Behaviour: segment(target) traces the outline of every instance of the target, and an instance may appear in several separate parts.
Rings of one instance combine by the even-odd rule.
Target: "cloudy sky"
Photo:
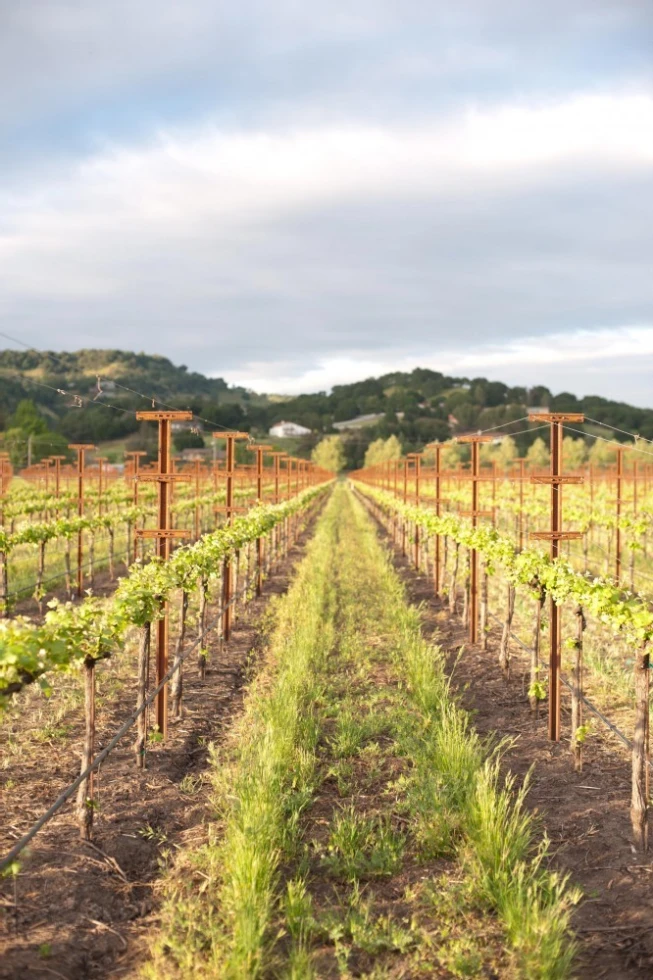
[[[314,390],[394,369],[427,366],[448,372],[603,395],[653,407],[653,2],[649,0],[420,0],[184,0],[23,0],[0,3],[0,329],[38,348],[119,347],[165,354],[178,363],[268,392]]]

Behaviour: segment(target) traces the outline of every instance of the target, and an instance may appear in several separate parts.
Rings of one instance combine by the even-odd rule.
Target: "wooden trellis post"
[[[199,540],[200,534],[200,481],[201,461],[198,457],[194,462],[194,537],[195,541]]]
[[[624,447],[617,447],[616,452],[615,485],[616,492],[615,507],[616,505],[615,524],[615,583],[620,586],[621,572],[621,530],[620,525],[622,498],[623,464],[623,460],[625,449]]]
[[[54,465],[55,497],[59,499],[60,493],[61,465],[62,461],[66,459],[66,457],[62,455],[56,455],[51,457],[51,459]]]
[[[584,422],[584,415],[575,413],[531,413],[531,420],[545,421],[550,423],[551,431],[551,459],[549,476],[531,476],[531,483],[551,485],[551,519],[550,530],[546,532],[535,532],[530,535],[532,539],[546,540],[550,541],[550,555],[553,560],[558,559],[560,540],[583,538],[581,532],[570,532],[562,530],[562,485],[567,484],[580,484],[584,479],[580,476],[562,475],[563,433],[563,422]],[[548,730],[550,739],[557,742],[560,738],[561,683],[560,678],[561,656],[561,611],[552,596],[550,602],[550,645],[549,668],[549,711]]]
[[[4,499],[12,473],[10,458],[8,453],[0,453],[0,526],[4,526]]]
[[[415,491],[413,497],[416,506],[419,506],[420,500],[420,484],[421,462],[421,457],[419,453],[411,453],[407,455],[406,467],[408,470],[409,461],[412,461],[414,465],[414,475]],[[419,571],[420,545],[419,529],[416,523],[414,529],[414,560],[415,568]]]
[[[518,532],[518,546],[520,553],[523,549],[524,531],[524,517],[523,513],[524,507],[524,491],[525,469],[525,459],[520,457],[517,461],[519,464],[519,509]]]
[[[190,532],[186,530],[173,530],[171,526],[170,503],[170,492],[173,482],[188,480],[187,474],[172,474],[170,447],[171,443],[170,426],[172,421],[191,420],[194,415],[189,411],[164,411],[153,410],[136,412],[137,420],[158,422],[158,472],[141,472],[136,479],[158,483],[158,527],[154,529],[136,529],[137,538],[154,538],[157,542],[157,556],[164,562],[170,557],[170,540],[188,537]],[[163,616],[157,622],[156,683],[159,684],[168,671],[168,646],[169,640],[168,603],[163,603]],[[167,735],[168,723],[168,684],[164,686],[157,696],[155,705],[156,721],[159,732],[164,739]]]
[[[252,444],[248,448],[256,453],[256,484],[257,502],[260,506],[263,501],[264,453],[272,449],[271,445],[257,444]],[[256,540],[256,595],[260,596],[262,592],[263,572],[263,539],[259,536]],[[299,469],[296,475],[296,484],[299,478]]]
[[[273,502],[277,505],[280,501],[281,460],[286,458],[287,454],[282,451],[274,451],[269,454],[273,459]],[[278,560],[279,552],[279,530],[277,524],[272,531],[274,546],[274,553]]]
[[[93,444],[69,444],[68,448],[77,451],[77,479],[78,491],[77,510],[79,518],[83,517],[84,511],[84,487],[85,465],[85,453],[96,448]],[[77,549],[77,582],[76,591],[78,599],[82,596],[83,588],[83,532],[81,527],[78,532]]]
[[[133,466],[132,478],[133,482],[133,503],[134,507],[138,507],[139,497],[139,467],[140,459],[147,456],[147,451],[130,451],[125,453],[125,457],[131,457]],[[136,526],[133,542],[133,561],[136,561],[138,556],[138,529]],[[127,551],[129,554],[129,546]]]
[[[106,489],[106,471],[104,465],[108,461],[108,457],[104,456],[96,457],[99,469],[98,482],[98,516],[101,516],[103,511],[103,501],[102,496]]]
[[[433,449],[435,456],[434,489],[435,491],[435,512],[436,516],[441,517],[441,506],[443,502],[441,490],[441,481],[443,474],[441,468],[441,454],[444,444],[435,442],[427,445],[426,449]],[[441,546],[440,535],[436,533],[434,545],[434,594],[439,597],[442,584],[441,579]]]
[[[398,495],[398,477],[400,460],[394,460],[393,473],[393,488],[392,490],[394,498],[397,499]],[[397,536],[398,524],[397,509],[393,507],[392,535],[393,533],[393,544],[396,548],[397,542]]]
[[[49,471],[53,461],[52,458],[48,458],[42,460],[45,488],[46,494],[49,490]]]
[[[403,473],[403,484],[402,501],[405,506],[408,500],[408,458],[401,460]],[[401,524],[402,556],[406,557],[406,541],[407,521],[405,515],[402,515]]]
[[[274,482],[273,501],[277,505],[280,501],[280,469],[281,459],[286,457],[286,453],[282,451],[274,451],[269,454],[273,459],[273,478]]]
[[[226,443],[225,474],[225,507],[216,507],[216,511],[225,511],[227,526],[232,524],[234,512],[239,509],[234,504],[235,448],[235,441],[250,438],[248,433],[236,431],[229,432],[213,433],[213,439],[224,439]],[[226,556],[223,567],[223,601],[222,630],[224,642],[229,642],[233,616],[231,603],[233,594],[232,579],[232,561]]]
[[[470,476],[472,491],[471,510],[466,512],[462,510],[461,515],[471,517],[472,525],[476,528],[478,517],[492,517],[493,511],[479,511],[478,485],[482,478],[480,472],[480,458],[479,447],[480,443],[492,442],[492,436],[477,434],[479,435],[460,436],[456,438],[457,442],[470,444],[471,452],[471,461]],[[478,640],[479,599],[478,578],[478,553],[476,549],[470,549],[470,588],[469,611],[469,637],[470,643],[475,644]]]

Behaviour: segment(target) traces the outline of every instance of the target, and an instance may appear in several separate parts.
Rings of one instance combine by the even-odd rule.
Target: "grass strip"
[[[563,877],[547,867],[547,843],[537,843],[533,819],[525,807],[526,786],[517,790],[513,778],[500,775],[501,745],[483,743],[451,693],[441,649],[423,639],[420,611],[408,603],[404,587],[361,504],[343,489],[337,491],[341,530],[335,565],[336,575],[338,646],[322,708],[324,736],[319,751],[323,791],[303,815],[304,835],[295,860],[288,865],[286,907],[276,920],[279,934],[288,933],[292,939],[282,976],[297,980],[327,976],[383,978],[426,975],[465,977],[495,975],[543,980],[564,980],[570,975],[575,947],[569,935],[570,913],[580,894]]]
[[[409,604],[401,581],[367,513],[351,492],[341,485],[335,490],[289,593],[275,605],[266,660],[249,692],[243,717],[226,748],[215,756],[213,803],[216,815],[206,846],[180,856],[166,879],[161,931],[147,977],[279,978],[305,980],[328,976],[382,978],[412,976],[533,978],[537,980],[567,980],[576,948],[568,933],[571,911],[580,894],[548,866],[547,841],[537,842],[537,829],[525,805],[526,790],[500,774],[501,746],[481,741],[450,689],[442,651],[423,637],[420,611]]]
[[[320,721],[316,706],[322,689],[327,658],[334,642],[335,594],[331,569],[337,530],[337,504],[330,500],[287,594],[272,605],[269,616],[269,641],[264,665],[250,686],[241,720],[234,731],[226,749],[214,755],[214,787],[212,802],[217,820],[210,826],[209,841],[195,852],[183,854],[165,880],[161,932],[144,975],[148,977],[259,977],[269,956],[274,937],[270,935],[281,858],[292,854],[302,812],[314,794]]]
[[[524,806],[528,783],[516,791],[513,777],[502,778],[500,767],[501,745],[485,745],[470,724],[469,715],[459,706],[451,690],[441,650],[423,638],[419,610],[407,602],[403,585],[361,504],[355,500],[354,509],[360,530],[356,553],[367,556],[367,580],[375,576],[386,599],[382,607],[388,628],[395,637],[392,657],[398,677],[405,682],[409,698],[419,714],[420,726],[403,732],[404,750],[412,760],[413,768],[406,782],[407,803],[414,832],[424,849],[433,854],[457,853],[478,897],[502,920],[522,977],[562,980],[570,975],[575,947],[568,934],[571,909],[581,896],[577,889],[569,888],[567,877],[547,868],[548,842],[536,843],[533,817]]]

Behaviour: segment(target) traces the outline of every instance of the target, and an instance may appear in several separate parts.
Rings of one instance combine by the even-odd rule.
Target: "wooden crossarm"
[[[561,422],[584,422],[585,418],[583,414],[575,413],[547,413],[531,412],[528,417],[530,421]]]
[[[182,529],[136,529],[136,536],[139,538],[162,538],[177,539],[186,538],[191,536],[190,530]]]
[[[544,531],[540,532],[533,532],[529,535],[531,539],[542,540],[557,540],[555,541],[564,540],[581,539],[584,535],[580,532],[562,531]]]
[[[193,413],[190,411],[178,410],[180,411],[170,411],[149,410],[145,411],[136,411],[136,420],[153,421],[191,421],[193,418]]]
[[[187,473],[171,473],[167,474],[155,473],[151,473],[140,471],[135,478],[139,481],[150,482],[172,483],[181,482],[190,482],[193,478],[195,474]]]
[[[531,476],[530,481],[533,484],[564,484],[575,485],[582,484],[584,480],[582,476],[560,475],[558,476]]]
[[[455,437],[454,441],[460,443],[485,443],[492,442],[495,437],[490,435],[485,435],[480,434],[476,435],[463,435]]]
[[[492,482],[497,478],[493,475],[480,475],[475,476],[474,474],[466,473],[455,476],[455,479],[459,479],[463,481],[476,482]]]

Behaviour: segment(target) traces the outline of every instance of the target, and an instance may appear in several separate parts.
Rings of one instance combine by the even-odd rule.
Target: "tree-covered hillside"
[[[514,420],[514,424],[505,426],[502,431],[515,434],[519,452],[524,454],[538,434],[522,421],[530,408],[544,407],[552,411],[583,412],[587,417],[653,439],[653,410],[642,409],[596,396],[580,398],[566,391],[555,395],[542,385],[531,388],[510,386],[483,378],[472,379],[449,377],[431,370],[418,368],[409,373],[398,372],[344,386],[335,386],[330,394],[302,395],[282,407],[286,416],[305,425],[328,432],[333,424],[362,415],[380,415],[379,419],[363,427],[343,432],[348,467],[362,465],[366,449],[372,441],[394,435],[400,439],[404,451],[418,450],[430,441],[446,439],[466,431],[491,428]]]
[[[188,408],[220,425],[239,427],[247,414],[244,408],[248,401],[257,399],[242,388],[230,388],[222,378],[208,378],[160,356],[114,350],[82,350],[75,352],[48,352],[5,350],[0,353],[0,431],[15,427],[14,415],[23,401],[33,402],[50,431],[61,434],[70,441],[101,443],[136,435],[140,427],[134,416],[135,410],[150,407],[152,400],[178,408]]]
[[[647,438],[653,438],[653,411],[593,396],[580,399],[568,392],[554,394],[542,386],[527,389],[481,378],[450,377],[435,371],[418,368],[409,373],[398,372],[335,387],[330,391],[283,399],[256,394],[175,365],[164,357],[112,350],[84,350],[66,353],[0,351],[0,429],[17,428],[15,416],[21,401],[32,401],[47,430],[66,440],[98,443],[130,438],[134,448],[149,435],[135,420],[134,410],[150,407],[152,398],[175,408],[188,408],[211,424],[250,431],[260,437],[276,422],[287,419],[310,428],[313,434],[293,442],[293,452],[308,456],[321,436],[340,431],[348,469],[362,465],[369,443],[395,435],[405,451],[419,450],[429,441],[446,439],[459,433],[511,423],[502,430],[515,435],[519,452],[524,454],[537,436],[522,420],[531,407],[546,407],[553,411],[574,411]],[[372,416],[356,428],[338,429],[339,424],[362,416]],[[49,440],[40,432],[40,442],[45,448]]]

